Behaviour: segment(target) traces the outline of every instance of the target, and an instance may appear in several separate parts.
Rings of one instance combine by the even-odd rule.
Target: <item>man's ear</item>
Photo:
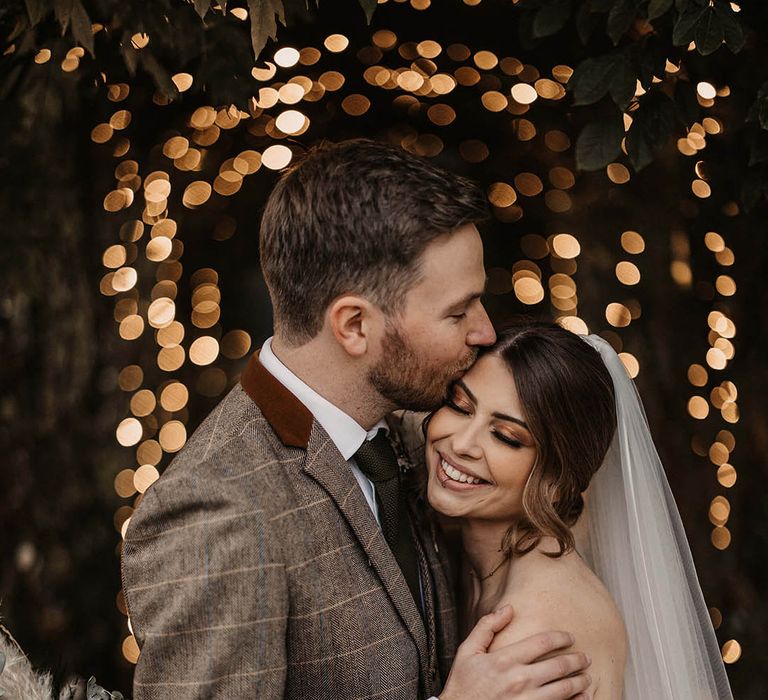
[[[366,298],[356,295],[345,295],[336,298],[331,304],[328,309],[326,318],[335,339],[348,355],[355,357],[360,357],[371,351],[379,340],[384,321],[382,312]]]

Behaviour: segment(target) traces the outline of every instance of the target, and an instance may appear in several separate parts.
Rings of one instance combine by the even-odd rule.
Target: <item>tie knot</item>
[[[385,482],[397,477],[398,471],[398,464],[393,450],[383,430],[379,430],[373,439],[364,441],[354,456],[356,463],[361,470],[372,482],[377,483]]]

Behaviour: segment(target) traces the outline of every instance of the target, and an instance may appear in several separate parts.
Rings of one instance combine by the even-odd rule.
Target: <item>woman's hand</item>
[[[465,640],[459,647],[447,681],[439,700],[588,700],[591,677],[585,672],[591,661],[585,653],[565,651],[575,643],[572,634],[560,631],[543,632],[491,652],[487,651],[495,635],[511,621],[513,614],[511,606],[505,606],[495,612],[482,617]],[[552,656],[559,649],[562,653]]]

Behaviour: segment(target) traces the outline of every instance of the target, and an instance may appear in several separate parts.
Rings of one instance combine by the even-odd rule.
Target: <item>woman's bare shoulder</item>
[[[499,648],[544,631],[562,630],[571,633],[575,637],[574,649],[589,654],[592,659],[591,674],[600,690],[594,697],[610,699],[621,698],[621,686],[626,658],[626,633],[622,616],[610,595],[601,582],[582,562],[552,560],[544,563],[516,589],[512,588],[501,604],[511,604],[515,613],[509,625],[494,637],[491,649]]]

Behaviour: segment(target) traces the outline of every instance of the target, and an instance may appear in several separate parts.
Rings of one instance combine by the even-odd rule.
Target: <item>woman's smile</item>
[[[472,491],[484,487],[493,485],[490,482],[482,478],[474,471],[466,467],[460,465],[454,460],[448,458],[439,451],[435,451],[436,459],[436,477],[443,487],[460,492],[465,491]]]

